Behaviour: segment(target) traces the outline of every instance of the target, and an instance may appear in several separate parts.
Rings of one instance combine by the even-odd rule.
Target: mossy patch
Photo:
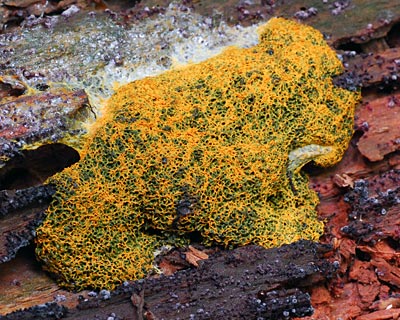
[[[318,203],[318,196],[308,188],[308,180],[299,168],[312,159],[319,165],[328,166],[339,161],[352,135],[354,110],[359,94],[333,86],[331,77],[342,72],[341,63],[316,29],[275,17],[260,29],[260,44],[244,49],[232,47],[212,59],[133,82],[119,89],[109,101],[104,115],[95,125],[84,149],[81,161],[51,179],[58,191],[43,224],[37,231],[37,254],[49,270],[58,275],[62,285],[78,289],[86,287],[111,288],[124,280],[142,278],[151,267],[154,249],[165,243],[182,244],[191,233],[198,233],[206,245],[216,244],[228,247],[253,243],[268,247],[276,246],[302,239],[318,240],[323,231],[323,223],[318,220],[315,208]]]

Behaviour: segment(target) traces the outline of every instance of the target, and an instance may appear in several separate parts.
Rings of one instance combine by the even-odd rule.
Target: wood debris
[[[208,255],[204,252],[197,249],[191,245],[189,245],[188,248],[189,249],[186,253],[186,260],[192,265],[196,267],[198,267],[199,266],[198,261],[208,259]]]

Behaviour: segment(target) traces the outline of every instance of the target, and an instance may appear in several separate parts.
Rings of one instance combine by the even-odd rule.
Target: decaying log
[[[50,202],[55,190],[53,186],[49,185],[44,185],[15,191],[7,190],[0,191],[0,263],[8,261],[12,259],[20,248],[27,246],[34,236],[36,227],[41,223],[44,217],[44,211]]]
[[[331,263],[323,257],[331,250],[330,246],[303,240],[279,248],[267,249],[253,245],[239,248],[229,251],[220,251],[206,260],[198,261],[199,267],[183,270],[168,276],[153,277],[131,283],[126,283],[111,293],[103,290],[96,294],[92,293],[87,298],[82,297],[78,306],[63,313],[60,317],[67,319],[105,319],[109,316],[127,319],[281,319],[311,315],[313,310],[307,288],[333,275],[337,267],[337,263]],[[11,313],[2,319],[13,319],[15,313]],[[24,314],[19,311],[18,315],[23,319]],[[48,309],[43,309],[44,313],[48,314]],[[29,308],[26,312],[32,312]]]

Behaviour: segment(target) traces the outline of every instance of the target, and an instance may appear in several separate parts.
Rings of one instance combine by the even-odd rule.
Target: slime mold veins
[[[301,166],[312,160],[318,165],[329,166],[340,160],[352,135],[354,109],[360,94],[333,86],[331,77],[342,72],[342,65],[319,32],[310,27],[275,17],[260,29],[260,44],[243,50],[232,46],[219,55],[201,63],[179,68],[123,86],[108,102],[105,112],[92,129],[79,162],[49,180],[58,187],[54,200],[41,227],[37,229],[36,253],[48,270],[56,274],[61,285],[71,288],[113,288],[124,280],[143,278],[152,266],[154,250],[163,244],[181,245],[188,242],[191,234],[198,233],[205,245],[215,244],[230,248],[251,243],[272,247],[302,239],[317,240],[323,232],[323,223],[318,220],[315,208],[318,203],[317,194],[308,188],[308,179],[300,170]]]

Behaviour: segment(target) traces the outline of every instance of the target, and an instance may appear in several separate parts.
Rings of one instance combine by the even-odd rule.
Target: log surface
[[[311,315],[313,310],[307,288],[333,276],[338,263],[328,261],[323,257],[333,249],[329,246],[306,241],[300,241],[279,248],[267,249],[257,246],[248,246],[229,251],[221,251],[208,259],[199,262],[199,267],[194,267],[166,276],[154,277],[130,283],[126,283],[111,293],[103,289],[94,297],[82,297],[77,308],[70,309],[52,304],[10,314],[0,319],[27,319],[33,314],[37,317],[75,319],[106,319],[113,314],[120,319],[240,319],[286,319]]]

